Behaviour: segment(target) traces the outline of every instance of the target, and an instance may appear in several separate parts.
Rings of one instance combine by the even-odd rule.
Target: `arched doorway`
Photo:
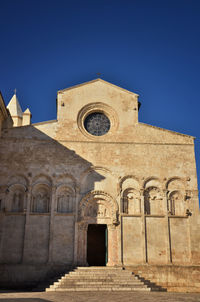
[[[87,265],[104,266],[104,265],[111,266],[119,264],[120,243],[118,241],[120,229],[118,218],[118,205],[114,199],[107,193],[100,191],[91,191],[80,201],[78,212],[78,220],[76,224],[76,236],[77,240],[75,244],[75,264],[83,266]]]
[[[107,241],[108,238],[107,233],[107,225],[105,224],[90,224],[88,225],[87,236],[87,262],[89,266],[105,266],[107,263],[108,258]]]

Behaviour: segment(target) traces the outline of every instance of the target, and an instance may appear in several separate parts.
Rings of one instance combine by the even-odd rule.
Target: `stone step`
[[[108,284],[104,284],[90,283],[88,283],[83,284],[60,284],[57,286],[54,287],[59,288],[63,288],[67,287],[65,288],[78,287],[97,287],[95,286],[100,287],[141,287],[146,288],[147,286],[148,285],[140,284],[114,284],[116,283]]]
[[[152,289],[148,288],[130,287],[116,287],[112,286],[114,287],[82,287],[64,288],[48,288],[46,289],[47,293],[49,291],[93,291],[91,292],[98,291],[149,291]]]
[[[92,266],[88,267],[76,267],[75,271],[76,270],[85,270],[83,271],[88,270],[97,270],[110,271],[108,270],[112,271],[115,271],[120,270],[118,271],[122,270],[120,271],[124,270],[123,267],[115,267],[99,266]]]
[[[54,284],[80,284],[91,283],[108,284],[114,284],[112,283],[117,284],[141,284],[141,281],[137,280],[133,280],[125,281],[125,282],[122,280],[105,280],[101,281],[97,279],[93,280],[94,279],[88,280],[83,280],[79,279],[81,280],[63,280],[59,282],[54,282]]]
[[[130,271],[127,271],[121,268],[92,267],[91,268],[87,267],[86,268],[80,267],[66,274],[51,285],[50,288],[47,288],[46,291],[103,291],[149,291],[152,289]]]
[[[79,274],[68,274],[62,277],[75,278],[73,277],[80,278],[118,278],[123,279],[121,278],[127,279],[129,279],[135,276],[133,275],[113,275],[109,274],[111,275],[103,274],[81,274],[83,275]]]
[[[64,280],[71,281],[78,281],[80,280],[88,282],[92,280],[98,280],[96,281],[107,282],[105,281],[110,282],[108,281],[116,282],[120,281],[122,282],[126,282],[131,281],[140,282],[140,280],[137,280],[139,279],[132,277],[134,278],[109,278],[101,277],[103,278],[98,278],[95,276],[94,278],[90,277],[85,277],[81,278],[76,276],[77,277],[64,277],[60,279],[57,280],[57,282],[66,281]]]
[[[125,271],[115,272],[110,272],[96,271],[98,272],[92,271],[73,271],[68,274],[70,275],[82,275],[80,276],[85,275],[106,275],[117,276],[117,275],[121,276],[125,275],[123,276],[131,276],[132,274],[132,273],[128,271],[124,272]]]
[[[120,285],[120,284],[124,286],[134,285],[137,286],[142,286],[145,284],[142,282],[132,282],[132,281],[124,283],[119,281],[117,282],[112,281],[106,282],[93,281],[85,282],[87,281],[83,282],[85,281],[71,282],[66,281],[62,282],[54,282],[54,285],[57,286],[62,285],[60,286],[71,285],[69,286],[77,285],[94,284],[101,284],[99,285],[103,284],[110,285],[115,284]]]

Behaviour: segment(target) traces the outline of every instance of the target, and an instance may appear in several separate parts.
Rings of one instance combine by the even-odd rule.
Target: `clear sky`
[[[200,0],[79,0],[0,0],[0,89],[7,105],[16,87],[17,95],[23,110],[29,107],[33,115],[32,122],[56,119],[56,91],[99,77],[96,73],[101,73],[101,78],[115,84],[139,94],[141,105],[139,118],[142,122],[194,136],[196,137],[196,154],[198,173],[198,182],[200,183],[200,21]]]

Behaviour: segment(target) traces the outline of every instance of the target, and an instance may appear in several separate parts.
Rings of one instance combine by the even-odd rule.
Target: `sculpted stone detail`
[[[32,212],[43,213],[47,213],[49,212],[49,208],[50,196],[49,191],[47,187],[47,186],[38,185],[33,192],[32,208]]]
[[[145,214],[152,215],[156,215],[163,214],[163,197],[159,188],[155,187],[150,187],[144,191],[144,198]]]
[[[133,189],[128,189],[124,191],[123,196],[123,213],[130,214],[140,214],[141,212],[141,201],[140,194],[137,190]]]
[[[94,103],[92,103],[88,104],[81,109],[78,114],[77,121],[78,126],[81,132],[86,136],[91,139],[97,139],[98,134],[93,135],[88,132],[85,128],[85,126],[84,124],[87,117],[88,116],[94,113],[100,113],[106,115],[110,123],[109,128],[111,132],[113,132],[118,126],[118,118],[117,114],[113,108],[108,105],[104,103],[98,102]]]
[[[100,203],[96,203],[89,205],[86,210],[85,212],[85,216],[92,217],[107,217],[108,215],[108,209],[107,211],[106,206]]]
[[[79,217],[79,221],[86,219],[87,219],[87,217],[105,218],[110,217],[113,223],[113,224],[118,223],[118,206],[115,200],[108,194],[104,192],[100,191],[93,191],[89,193],[82,199],[82,200],[79,205],[78,215]]]

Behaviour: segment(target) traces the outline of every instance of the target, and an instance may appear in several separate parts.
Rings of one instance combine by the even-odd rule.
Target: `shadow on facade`
[[[98,243],[98,235],[104,242],[104,266],[108,262],[107,239],[107,227],[117,223],[117,204],[110,195],[100,190],[95,190],[95,184],[101,182],[105,177],[93,169],[93,163],[86,160],[80,156],[74,151],[64,146],[66,142],[60,143],[32,126],[25,126],[4,130],[0,145],[2,165],[0,177],[0,241],[1,245],[0,256],[0,279],[1,287],[12,288],[26,288],[26,283],[37,285],[39,280],[44,281],[75,265],[88,265],[87,254],[88,226],[93,224],[93,231],[95,230],[94,225],[104,225],[102,233],[100,229],[89,238],[93,245],[95,239]]]

